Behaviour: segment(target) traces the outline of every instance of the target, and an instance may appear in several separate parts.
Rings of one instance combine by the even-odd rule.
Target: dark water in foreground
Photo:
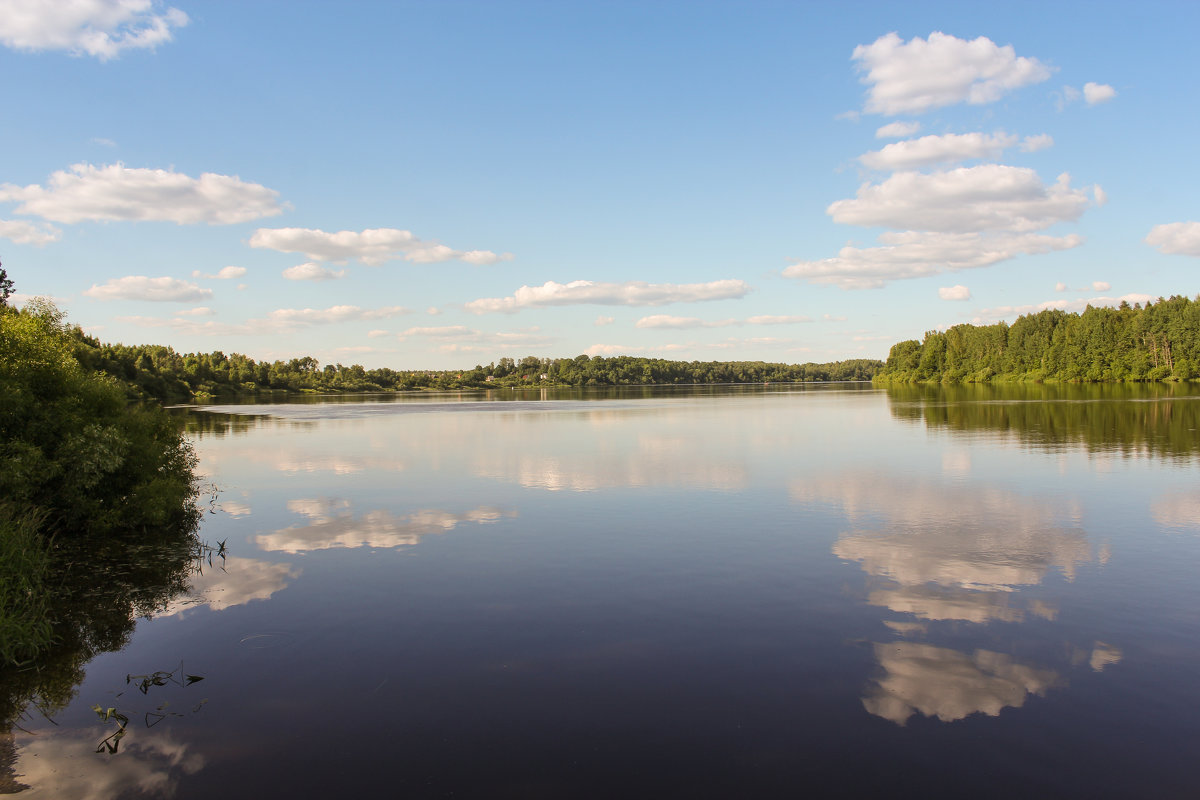
[[[659,797],[901,796],[906,797],[1196,797],[1200,787],[1200,396],[1177,388],[877,389],[835,386],[424,396],[403,400],[222,407],[188,412],[202,468],[219,490],[200,536],[226,545],[136,624],[127,646],[92,658],[76,682],[73,701],[47,718],[30,709],[0,748],[1,786],[30,798]],[[112,749],[116,719],[103,720],[91,706],[114,709],[130,721]]]

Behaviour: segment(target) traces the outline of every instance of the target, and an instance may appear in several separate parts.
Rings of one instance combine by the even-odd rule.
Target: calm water
[[[200,537],[226,548],[199,561],[184,586],[164,587],[119,650],[100,653],[68,681],[75,698],[48,718],[31,708],[0,746],[0,784],[31,798],[615,797],[931,796],[1196,797],[1200,782],[1200,396],[1180,388],[877,389],[836,386],[788,387],[325,399],[301,404],[214,407],[186,412],[204,473],[217,488]],[[128,717],[125,736],[112,741],[119,724],[92,711],[93,704]]]

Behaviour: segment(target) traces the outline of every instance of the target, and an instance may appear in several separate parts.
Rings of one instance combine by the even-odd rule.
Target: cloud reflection
[[[875,645],[875,654],[886,674],[872,682],[862,702],[869,713],[903,726],[915,712],[949,723],[979,712],[996,717],[1005,707],[1021,707],[1030,694],[1042,695],[1059,681],[1057,672],[1019,664],[1004,654],[978,649],[971,655],[932,645],[904,641]]]
[[[205,571],[192,577],[189,582],[191,589],[187,596],[172,601],[160,615],[169,616],[180,614],[191,608],[205,606],[217,611],[259,600],[269,599],[275,593],[285,588],[290,582],[301,574],[301,569],[288,564],[238,557],[228,557],[222,564],[214,560],[214,566],[205,566]]]
[[[182,776],[194,774],[206,766],[204,756],[188,752],[188,745],[174,741],[167,735],[148,737],[122,743],[120,753],[115,755],[97,755],[95,743],[110,731],[104,728],[69,732],[42,732],[23,741],[17,749],[17,761],[14,768],[20,782],[29,785],[36,796],[82,800],[114,800],[136,793],[140,796],[173,796]]]
[[[386,510],[377,510],[356,516],[350,510],[350,502],[339,498],[305,498],[288,501],[288,510],[307,517],[310,521],[308,525],[290,527],[256,537],[255,541],[262,550],[297,553],[336,548],[391,548],[416,545],[423,536],[444,533],[466,523],[488,524],[507,516],[516,516],[516,512],[483,506],[461,513],[438,510],[421,510],[406,516],[397,516]]]
[[[1053,568],[1072,580],[1079,565],[1092,560],[1092,549],[1078,523],[1079,511],[1055,503],[1038,501],[1001,489],[968,487],[915,478],[855,474],[793,484],[792,498],[809,503],[836,503],[857,528],[840,536],[832,549],[839,558],[860,563],[866,573],[887,583],[869,593],[869,603],[928,620],[999,621],[1020,622],[1027,611],[1044,618],[1054,618],[1054,609],[1035,600],[1026,610],[1014,605],[1012,596],[1021,587],[1039,584]]]

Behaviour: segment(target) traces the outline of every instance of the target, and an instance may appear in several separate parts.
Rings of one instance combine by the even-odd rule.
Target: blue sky
[[[107,342],[170,344],[177,349],[408,368],[460,368],[508,356],[645,355],[687,360],[823,361],[884,356],[892,343],[961,322],[990,323],[1049,306],[1068,309],[1200,292],[1200,194],[1196,193],[1200,6],[1194,3],[956,3],[454,2],[152,2],[148,0],[0,0],[0,63],[6,124],[0,128],[0,257],[21,296],[52,296],[74,321]]]

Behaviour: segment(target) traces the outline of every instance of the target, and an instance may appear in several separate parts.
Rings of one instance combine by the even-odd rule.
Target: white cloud
[[[1118,92],[1110,85],[1087,82],[1083,88],[1083,93],[1085,101],[1088,105],[1094,105],[1108,101],[1114,98]]]
[[[377,329],[368,332],[368,338],[378,338],[383,337],[389,335],[389,331],[381,329]]]
[[[205,273],[199,270],[194,270],[192,274],[192,278],[229,280],[242,277],[247,273],[247,269],[239,266],[225,266],[216,273],[212,274]]]
[[[17,212],[69,224],[87,220],[170,221],[178,223],[232,224],[280,214],[285,208],[279,203],[277,192],[258,184],[244,182],[239,177],[207,173],[195,179],[185,174],[161,169],[128,168],[120,163],[102,166],[81,163],[70,166],[69,171],[57,171],[50,176],[47,189],[37,184],[21,187],[11,184],[0,185],[0,202],[18,202]]]
[[[297,280],[320,281],[343,278],[347,270],[334,270],[323,267],[316,263],[309,262],[282,270],[281,275],[290,280]]]
[[[87,296],[103,300],[112,300],[121,299],[151,301],[188,302],[206,299],[212,296],[212,291],[179,279],[168,277],[127,276],[108,280],[104,285],[95,285],[82,293]]]
[[[615,321],[614,317],[602,315],[598,315],[593,324],[598,327],[607,325],[611,324]]]
[[[833,202],[826,211],[837,223],[943,232],[998,230],[1021,232],[1044,229],[1058,222],[1077,220],[1088,204],[1085,191],[1070,188],[1068,174],[1061,174],[1055,184],[1046,187],[1033,169],[996,164],[985,164],[929,174],[914,172],[896,173],[880,184],[862,184],[855,198]]]
[[[184,318],[166,319],[138,316],[116,317],[118,321],[148,328],[168,327],[189,335],[223,336],[228,335],[258,335],[284,333],[315,325],[375,320],[411,313],[408,309],[399,306],[365,309],[350,304],[320,309],[280,309],[270,312],[266,318],[250,319],[243,323],[219,323],[212,321],[201,322]]]
[[[403,331],[400,335],[405,337],[412,336],[418,336],[436,338],[454,338],[477,335],[479,332],[473,329],[460,325],[454,326],[426,327],[413,327]]]
[[[998,307],[981,309],[971,321],[974,324],[986,324],[1023,315],[1034,314],[1044,310],[1053,309],[1069,312],[1083,312],[1088,306],[1097,307],[1118,307],[1122,301],[1130,304],[1151,302],[1155,298],[1148,294],[1132,293],[1116,297],[1099,296],[1085,299],[1048,301],[1037,304]]]
[[[47,3],[42,0],[5,0],[0,16],[0,42],[13,49],[29,51],[64,50],[74,55],[90,55],[106,61],[129,49],[153,49],[159,44],[171,41],[173,28],[184,27],[189,21],[188,16],[178,8],[169,7],[162,11],[154,0],[72,0],[68,2]]]
[[[431,306],[426,309],[426,314],[432,316],[437,316],[441,314],[441,310],[434,306]]]
[[[374,309],[365,309],[352,305],[338,305],[323,309],[280,309],[270,312],[268,316],[270,321],[284,326],[324,324],[387,318],[409,313],[408,309],[399,306],[385,307]]]
[[[905,122],[896,121],[882,126],[876,130],[875,138],[902,138],[910,136],[918,132],[921,128],[921,124],[915,121]]]
[[[724,327],[739,324],[737,320],[730,319],[717,321],[707,321],[692,317],[682,317],[666,315],[653,315],[641,318],[634,326],[643,329],[676,329]]]
[[[950,301],[965,301],[971,299],[971,294],[967,286],[960,285],[956,285],[951,287],[939,287],[938,292],[940,299]]]
[[[1100,292],[1109,291],[1111,287],[1110,283],[1103,281],[1096,281],[1092,283],[1092,290]]]
[[[1061,93],[1057,93],[1056,107],[1058,111],[1062,111],[1068,105],[1078,100],[1081,96],[1080,91],[1071,86],[1063,85]]]
[[[512,296],[503,298],[481,298],[465,304],[466,310],[479,314],[491,312],[515,312],[523,308],[585,304],[640,306],[653,306],[680,303],[737,298],[742,297],[750,291],[750,286],[743,281],[734,278],[697,284],[651,284],[640,281],[620,283],[602,283],[584,280],[573,281],[564,285],[550,280],[540,287],[522,286]]]
[[[868,168],[879,170],[899,170],[948,163],[954,163],[970,159],[998,159],[1004,149],[1014,146],[1018,141],[1016,136],[1001,133],[989,134],[975,132],[964,134],[930,135],[919,138],[901,141],[887,145],[880,150],[866,153],[859,157],[859,161]]]
[[[1036,152],[1053,146],[1054,142],[1053,137],[1048,134],[1041,134],[1023,137],[1019,149],[1023,152]]]
[[[853,50],[852,58],[864,75],[861,81],[869,86],[865,112],[882,114],[921,113],[929,110],[959,103],[982,104],[993,102],[1015,89],[1046,80],[1051,75],[1051,70],[1034,58],[1016,57],[1012,46],[1000,47],[984,36],[969,41],[939,32],[931,33],[927,41],[917,37],[906,43],[894,32],[881,37],[869,45],[860,45]]]
[[[824,321],[833,322],[844,322],[848,319],[844,316],[838,316],[829,314],[825,314],[821,317]]]
[[[1063,292],[1067,291],[1067,285],[1062,282],[1057,282],[1055,286],[1055,292]]]
[[[731,319],[708,321],[692,317],[682,317],[666,315],[653,315],[641,318],[634,326],[641,329],[677,329],[700,328],[715,328],[746,325],[771,325],[801,323],[812,322],[810,317],[792,315],[788,316],[768,315],[760,315],[749,317],[744,320]]]
[[[345,230],[332,233],[317,229],[291,228],[272,229],[262,228],[255,232],[249,241],[250,247],[302,254],[313,260],[343,263],[353,258],[370,265],[379,265],[391,260],[403,259],[415,263],[430,263],[459,260],[478,265],[485,265],[513,259],[512,253],[499,254],[483,250],[460,251],[434,242],[423,242],[409,231],[390,228],[366,229],[360,232]]]
[[[748,324],[761,325],[791,324],[798,323],[807,323],[813,321],[810,317],[795,315],[758,315],[749,317],[744,321]]]
[[[28,244],[39,246],[58,240],[61,236],[61,231],[49,225],[38,225],[24,221],[16,220],[0,220],[0,238],[6,238],[17,244]]]
[[[843,247],[837,256],[817,261],[797,261],[783,271],[783,276],[804,279],[814,283],[835,285],[845,289],[879,288],[891,280],[926,277],[950,271],[987,266],[1022,255],[1039,254],[1078,247],[1084,241],[1078,234],[1059,237],[1036,234],[931,233],[909,231],[883,233],[878,238],[881,246],[869,248]]]
[[[175,311],[174,315],[178,317],[196,317],[215,316],[216,312],[208,307],[197,307],[192,309]]]
[[[1106,192],[1097,184],[1092,186],[1094,200],[1097,206],[1104,206],[1108,200]]]
[[[1162,253],[1173,254],[1200,256],[1200,222],[1189,221],[1156,225],[1149,233],[1144,240],[1147,244],[1158,248]]]

